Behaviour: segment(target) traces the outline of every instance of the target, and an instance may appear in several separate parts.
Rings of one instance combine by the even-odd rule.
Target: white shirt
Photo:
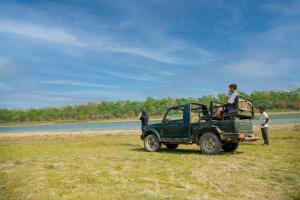
[[[259,123],[260,127],[260,128],[264,128],[268,127],[268,123],[264,123],[267,121],[265,120],[269,118],[266,112],[263,112],[261,115],[260,119],[259,120],[260,125]],[[264,126],[261,124],[266,124]]]
[[[235,92],[231,94],[228,98],[228,103],[233,104],[235,100],[235,99],[238,95],[238,93],[236,90]]]

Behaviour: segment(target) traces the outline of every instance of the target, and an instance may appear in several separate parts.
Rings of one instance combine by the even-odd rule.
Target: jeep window
[[[208,116],[204,114],[206,113],[202,110],[201,109],[197,110],[192,110],[191,113],[191,123],[205,122],[207,117]]]
[[[175,121],[180,121],[182,120],[183,122],[183,108],[172,108],[174,109],[170,109],[167,114],[165,118],[165,121],[172,121],[177,120]]]
[[[191,114],[191,123],[196,123],[200,121],[200,115],[199,117],[200,113],[198,112],[192,111]]]

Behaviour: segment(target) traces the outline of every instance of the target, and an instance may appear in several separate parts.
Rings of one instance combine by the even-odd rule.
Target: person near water
[[[144,110],[139,114],[138,119],[141,120],[141,128],[143,132],[144,130],[146,125],[147,127],[149,118],[148,114],[146,110]]]
[[[266,108],[264,106],[260,106],[259,109],[260,114],[261,112],[261,116],[259,122],[259,124],[261,129],[262,137],[263,135],[264,144],[262,145],[269,145],[268,126],[269,128],[268,124],[269,120],[268,114],[266,112]]]

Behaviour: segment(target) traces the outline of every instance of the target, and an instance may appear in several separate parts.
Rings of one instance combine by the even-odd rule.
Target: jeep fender
[[[160,141],[160,136],[158,132],[154,129],[146,129],[143,133],[143,139],[149,135],[152,134],[156,136],[159,141]]]
[[[211,132],[216,133],[219,138],[220,138],[220,137],[222,133],[221,129],[220,129],[216,126],[205,126],[207,127],[202,127],[197,130],[196,135],[196,143],[198,144],[200,138],[203,134],[207,132]]]

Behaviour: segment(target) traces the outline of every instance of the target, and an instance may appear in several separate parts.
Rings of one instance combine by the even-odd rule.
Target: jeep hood
[[[154,129],[157,127],[160,127],[161,125],[161,123],[155,123],[153,124],[147,125],[146,128],[147,129],[155,128]]]

